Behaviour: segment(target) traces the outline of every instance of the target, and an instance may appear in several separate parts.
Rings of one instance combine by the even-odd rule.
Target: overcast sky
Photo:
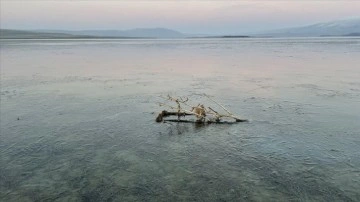
[[[63,1],[59,0],[51,1],[47,0],[39,1],[1,0],[0,13],[1,21],[0,28],[23,29],[69,29],[73,30],[90,29],[127,29],[143,27],[164,27],[187,33],[232,34],[248,33],[258,31],[310,24],[319,22],[360,17],[360,1],[335,0],[331,1],[319,0],[315,1],[297,0],[289,0],[285,1],[273,0],[259,1],[255,0],[249,1],[232,1],[228,0],[198,1],[181,0],[165,1],[90,1]]]

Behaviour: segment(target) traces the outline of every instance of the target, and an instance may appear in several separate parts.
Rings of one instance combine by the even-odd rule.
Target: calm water
[[[249,201],[360,201],[360,38],[285,38],[281,39],[199,39],[177,40],[0,40],[1,87],[0,201]],[[173,95],[188,96],[194,105],[203,101],[207,107],[211,103],[199,97],[202,92],[213,96],[233,112],[251,122],[232,125],[217,125],[201,126],[186,124],[155,123],[156,114],[164,108],[157,106],[161,95]]]

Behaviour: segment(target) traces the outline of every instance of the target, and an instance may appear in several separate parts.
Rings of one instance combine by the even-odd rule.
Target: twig
[[[176,102],[178,106],[178,111],[180,114],[181,110],[179,112],[179,109],[181,109],[180,104],[180,102],[184,104],[190,107],[193,107],[191,106],[186,103],[188,101],[188,97],[185,101],[180,98],[182,100],[180,101],[179,100],[179,99],[174,98],[169,95],[168,96],[168,100],[170,100]],[[210,120],[211,119],[209,119],[203,115],[190,111],[182,109],[182,111],[189,113],[191,113],[202,118]]]
[[[207,97],[207,98],[215,103],[226,111],[229,115],[221,115],[222,117],[226,117],[233,118],[238,122],[245,122],[249,120],[245,119],[242,119],[234,115],[222,105],[217,102],[209,97],[209,96],[205,94],[203,95]]]
[[[209,97],[208,95],[204,94],[204,96],[205,96],[212,101],[225,110],[228,114],[233,115],[232,113],[223,106],[214,100]]]

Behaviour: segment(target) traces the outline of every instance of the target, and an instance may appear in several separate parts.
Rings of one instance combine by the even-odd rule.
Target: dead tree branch
[[[160,96],[165,100],[175,102],[176,106],[172,106],[164,103],[159,103],[160,106],[165,106],[176,111],[170,111],[164,110],[157,115],[156,122],[161,122],[168,121],[175,122],[198,123],[227,123],[244,122],[248,120],[244,119],[240,119],[223,106],[214,100],[209,97],[208,95],[204,94],[207,98],[222,108],[227,114],[221,114],[217,111],[210,107],[205,108],[203,104],[199,104],[195,107],[187,103],[189,101],[188,97],[183,98],[181,97],[177,98],[169,95],[166,97]],[[181,120],[181,117],[191,116],[193,115],[197,118],[196,121],[186,120]],[[177,116],[178,120],[165,120],[164,118],[171,116]],[[220,120],[223,118],[230,118],[235,120],[231,122]],[[183,105],[190,108],[191,109],[184,109]]]

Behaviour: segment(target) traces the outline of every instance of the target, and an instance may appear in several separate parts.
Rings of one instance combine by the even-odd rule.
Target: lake
[[[1,133],[0,196],[1,201],[360,201],[360,37],[331,38],[322,37],[318,38],[252,38],[230,39],[141,39],[136,40],[104,39],[70,40],[0,40],[1,85],[0,124]],[[160,97],[169,95],[188,97],[193,107],[200,103],[213,107],[217,105],[203,97],[204,93],[211,96],[235,114],[250,121],[244,123],[199,125],[188,123],[155,123],[157,113],[167,108],[158,103],[173,104]]]

